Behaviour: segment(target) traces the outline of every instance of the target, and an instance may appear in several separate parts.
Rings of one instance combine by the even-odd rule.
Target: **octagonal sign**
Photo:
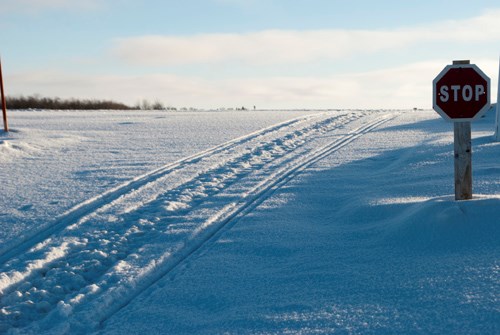
[[[455,122],[470,121],[480,118],[489,108],[490,102],[490,79],[474,64],[457,64],[446,66],[433,81],[433,108],[446,120]]]

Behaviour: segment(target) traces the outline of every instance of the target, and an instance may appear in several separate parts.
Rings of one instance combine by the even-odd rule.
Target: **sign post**
[[[471,135],[471,123],[467,121],[463,122],[454,122],[454,164],[455,200],[467,200],[472,199],[472,158]]]
[[[499,69],[498,88],[497,96],[496,111],[496,115],[495,132],[494,137],[496,141],[500,141],[500,116],[500,107],[499,103],[500,97],[500,58],[499,61]]]
[[[4,92],[4,87],[2,71],[1,62],[1,58],[0,60],[0,87],[1,101],[3,116],[4,131],[7,132],[9,131],[7,118],[6,103]]]
[[[445,120],[454,122],[454,162],[455,184],[455,200],[467,200],[472,199],[472,160],[471,137],[471,121],[479,118],[488,110],[490,103],[490,96],[489,92],[490,84],[490,79],[475,65],[466,60],[464,61],[454,61],[452,65],[446,66],[433,81],[433,107]]]

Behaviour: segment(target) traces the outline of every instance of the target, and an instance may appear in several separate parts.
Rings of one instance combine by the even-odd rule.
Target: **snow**
[[[499,274],[500,143],[493,141],[494,112],[473,124],[474,200],[459,203],[453,199],[453,127],[432,111],[343,110],[337,111],[206,111],[191,112],[99,111],[88,112],[22,111],[11,113],[12,133],[0,133],[2,197],[0,201],[0,332],[12,333],[193,334],[252,334],[469,333],[492,334],[500,333]]]

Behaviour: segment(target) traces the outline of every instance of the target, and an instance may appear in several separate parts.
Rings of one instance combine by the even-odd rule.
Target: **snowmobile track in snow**
[[[318,114],[282,123],[229,142],[144,175],[88,201],[65,213],[58,222],[19,244],[6,249],[1,256],[0,293],[0,333],[10,328],[19,328],[33,333],[51,330],[82,332],[89,331],[89,324],[95,329],[137,296],[186,260],[209,241],[225,227],[230,227],[238,218],[254,209],[272,193],[310,165],[329,155],[393,118],[396,114],[359,112],[338,112]]]
[[[287,121],[238,138],[193,155],[140,176],[109,190],[104,193],[79,204],[75,206],[60,216],[56,222],[32,233],[21,237],[21,241],[15,240],[0,248],[0,264],[4,263],[12,257],[29,249],[40,241],[61,230],[80,218],[91,213],[96,210],[104,204],[109,203],[117,199],[121,196],[150,182],[164,175],[181,168],[187,164],[193,164],[207,156],[218,153],[224,150],[228,150],[237,145],[254,138],[292,125],[305,119],[306,118],[302,117]]]

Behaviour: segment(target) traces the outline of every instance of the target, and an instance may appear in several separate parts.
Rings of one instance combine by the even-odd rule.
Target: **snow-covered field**
[[[333,111],[78,112],[24,111],[10,113],[11,133],[0,133],[0,272],[0,333],[194,334],[445,334],[500,334],[500,143],[492,142],[493,112],[473,124],[474,200],[465,202],[453,201],[453,128],[432,111]]]

